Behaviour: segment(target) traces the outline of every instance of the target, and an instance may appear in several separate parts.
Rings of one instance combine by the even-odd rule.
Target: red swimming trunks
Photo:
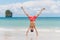
[[[30,21],[35,21],[37,17],[38,16],[30,16],[28,17]]]

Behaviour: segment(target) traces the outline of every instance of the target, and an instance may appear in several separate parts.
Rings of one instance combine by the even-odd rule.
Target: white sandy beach
[[[36,39],[35,32],[31,33],[30,31],[28,37],[25,36],[26,29],[21,29],[23,28],[17,29],[12,29],[0,28],[0,40],[56,40],[60,40],[60,30],[58,29],[38,29],[38,31],[39,35],[38,35],[37,39]]]

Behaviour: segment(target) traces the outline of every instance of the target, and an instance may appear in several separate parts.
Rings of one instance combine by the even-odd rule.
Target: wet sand
[[[22,29],[6,29],[8,30],[4,29],[0,29],[0,40],[60,40],[60,30],[53,30],[43,29],[39,29],[38,32],[39,33],[38,37],[36,37],[35,32],[31,32],[33,33],[29,32],[29,33],[27,37],[26,38],[25,32],[26,34],[26,30]]]

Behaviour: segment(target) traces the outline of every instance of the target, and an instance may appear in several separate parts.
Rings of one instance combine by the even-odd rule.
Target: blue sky
[[[46,10],[42,12],[42,14],[38,17],[60,17],[60,0],[0,0],[0,17],[5,17],[5,12],[8,8],[11,12],[12,10],[13,16],[14,17],[26,17],[26,16],[22,10],[21,9],[22,4],[27,12],[28,11],[30,15],[34,15],[40,10],[43,8],[46,8]]]
[[[26,1],[28,0],[0,0],[0,4],[5,4],[16,3],[21,2],[21,3]]]

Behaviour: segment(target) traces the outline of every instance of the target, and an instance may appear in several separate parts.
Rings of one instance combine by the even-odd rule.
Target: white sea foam
[[[11,31],[9,32],[14,31],[26,31],[28,29],[26,28],[0,28],[0,31]],[[45,28],[47,29],[39,28],[41,29],[37,29],[38,31],[43,32],[60,32],[60,29],[49,29]]]

